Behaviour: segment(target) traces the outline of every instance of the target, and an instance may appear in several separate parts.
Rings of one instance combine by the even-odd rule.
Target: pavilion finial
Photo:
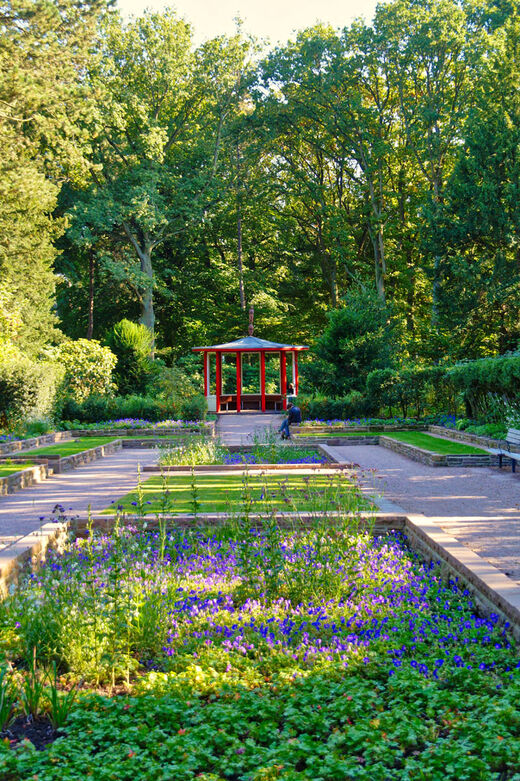
[[[251,306],[249,310],[249,323],[248,332],[250,337],[253,336],[254,328],[254,307]]]

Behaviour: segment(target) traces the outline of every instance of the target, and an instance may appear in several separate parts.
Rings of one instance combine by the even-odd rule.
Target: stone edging
[[[52,466],[54,472],[58,474],[78,467],[119,451],[122,449],[122,439],[117,439],[109,443],[85,450],[69,456],[62,457],[58,455],[48,455],[44,457]]]
[[[76,429],[69,432],[73,437],[104,436],[114,436],[118,437],[125,436],[129,436],[137,438],[145,436],[188,436],[204,433],[214,436],[215,426],[215,421],[209,421],[200,425],[200,428],[170,428],[154,429],[146,428],[138,429],[134,428],[124,429],[119,428],[115,429]]]
[[[486,448],[500,448],[504,441],[476,435],[465,431],[459,431],[455,429],[446,428],[441,426],[430,425],[427,430],[436,434],[443,438],[450,440],[455,440],[477,445]],[[516,446],[511,446],[511,452],[520,452],[520,447]]]
[[[64,432],[55,432],[51,434],[46,434],[41,436],[28,439],[0,443],[0,454],[8,454],[44,446],[48,444],[53,444],[64,441],[70,441],[72,438],[71,432],[68,431]]]
[[[196,474],[199,473],[212,472],[216,473],[229,472],[273,471],[296,470],[339,470],[351,467],[353,465],[342,462],[331,461],[323,464],[241,464],[224,465],[220,464],[212,465],[207,464],[192,466],[180,465],[164,466],[162,467],[153,465],[142,467],[142,472],[166,473],[174,473],[178,472],[191,473],[192,471]]]
[[[32,571],[36,571],[44,557],[46,549],[51,546],[59,549],[69,534],[69,523],[47,523],[40,528],[23,537],[0,551],[0,598],[4,598],[8,594],[9,586],[18,582],[22,569],[26,572],[25,565],[29,564]]]
[[[405,522],[405,530],[413,548],[418,550],[425,558],[436,561],[440,559],[443,566],[451,574],[462,579],[470,591],[480,609],[484,613],[497,612],[503,620],[510,622],[515,638],[520,639],[520,586],[456,539],[447,534],[432,520],[420,515],[408,515]]]
[[[34,466],[27,467],[4,477],[0,477],[0,496],[11,494],[17,491],[43,481],[50,475],[52,475],[54,470],[48,466],[47,460],[38,459]]]
[[[393,439],[389,437],[381,436],[379,439],[379,445],[398,453],[418,462],[434,467],[481,467],[498,466],[498,457],[491,454],[459,454],[455,455],[439,454],[420,448],[416,446]]]

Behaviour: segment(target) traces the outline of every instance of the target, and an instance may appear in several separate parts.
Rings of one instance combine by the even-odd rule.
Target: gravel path
[[[356,464],[360,469],[365,490],[380,496],[381,509],[423,514],[513,579],[520,582],[520,473],[512,474],[509,468],[434,468],[415,462],[382,447],[345,445],[327,448],[339,460]],[[62,504],[69,516],[86,514],[89,503],[93,511],[101,510],[136,486],[138,465],[142,467],[156,463],[158,451],[150,449],[135,450],[125,449],[78,469],[52,477],[41,483],[12,495],[0,498],[0,548],[39,527],[41,517],[48,518],[56,504]],[[225,444],[246,444],[267,429],[278,429],[282,418],[279,414],[242,414],[219,415],[217,433]]]
[[[41,517],[48,518],[56,504],[60,504],[65,508],[67,516],[84,515],[90,504],[93,511],[101,510],[108,506],[112,499],[117,499],[137,486],[138,472],[138,464],[142,467],[154,464],[158,456],[156,449],[146,449],[134,450],[126,448],[122,450],[86,465],[62,474],[54,475],[41,483],[8,496],[0,497],[0,549],[39,527]]]
[[[339,460],[358,464],[363,474],[363,482],[386,500],[387,506],[381,509],[398,509],[395,505],[410,513],[422,513],[464,544],[516,581],[520,582],[520,473],[511,474],[511,468],[454,468],[430,467],[411,460],[382,447],[361,445],[332,447],[328,448]]]
[[[261,437],[267,430],[271,429],[278,430],[284,417],[280,414],[261,413],[253,414],[241,413],[237,415],[235,412],[230,414],[221,414],[218,418],[216,429],[216,433],[221,439],[223,444],[229,445],[242,444],[251,444],[252,440],[255,435]]]

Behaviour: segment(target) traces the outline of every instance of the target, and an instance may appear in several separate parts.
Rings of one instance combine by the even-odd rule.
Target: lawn
[[[47,455],[57,455],[64,457],[77,454],[83,451],[107,444],[121,438],[112,436],[108,437],[98,437],[87,437],[61,442],[48,447],[34,448],[25,452],[44,457]]]
[[[0,478],[6,477],[14,473],[26,468],[36,465],[32,462],[28,461],[26,462],[13,462],[9,463],[5,462],[0,463]]]
[[[488,455],[488,451],[459,442],[441,439],[422,432],[405,431],[401,432],[384,433],[384,435],[408,444],[414,445],[421,448],[435,453],[448,455],[471,454]]]
[[[3,603],[0,615],[0,650],[15,667],[2,681],[8,704],[29,666],[33,647],[41,669],[55,661],[65,674],[69,693],[81,679],[87,692],[72,704],[58,740],[41,752],[24,742],[13,748],[8,739],[0,742],[1,781],[71,781],[90,777],[96,781],[178,781],[336,781],[353,778],[357,781],[516,781],[520,760],[519,671],[518,648],[494,614],[485,619],[477,613],[466,590],[458,582],[444,580],[439,566],[422,563],[398,533],[374,539],[352,526],[329,534],[325,525],[299,536],[268,525],[261,531],[223,529],[220,534],[124,532],[71,543],[63,556],[56,555]],[[48,685],[41,694],[35,722],[41,724],[43,712],[57,713]],[[34,710],[34,685],[24,688]]]
[[[219,475],[187,475],[171,474],[167,477],[155,476],[141,484],[140,491],[134,491],[115,501],[103,513],[114,512],[114,506],[130,513],[141,511],[147,515],[166,511],[173,514],[193,513],[195,506],[199,513],[234,512],[238,510],[246,497],[250,496],[251,512],[264,512],[274,506],[283,511],[306,510],[342,510],[349,511],[369,506],[356,485],[342,474],[316,474],[311,475],[250,473],[246,478],[242,473],[224,473]]]
[[[385,436],[436,453],[449,455],[470,454],[482,454],[486,455],[487,451],[461,442],[446,440],[421,432],[413,431],[389,432],[382,431],[364,432],[347,432],[343,431],[334,433],[318,432],[314,432],[298,434],[295,436],[302,437],[314,437],[331,438],[342,437]]]

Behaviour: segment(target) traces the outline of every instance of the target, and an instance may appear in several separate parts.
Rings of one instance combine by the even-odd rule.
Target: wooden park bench
[[[508,430],[504,443],[505,447],[497,448],[488,448],[489,452],[498,456],[499,460],[499,467],[502,467],[502,461],[503,457],[509,458],[511,460],[512,472],[516,472],[516,462],[520,460],[520,452],[511,452],[511,446],[520,447],[520,429],[514,429],[512,428]]]

